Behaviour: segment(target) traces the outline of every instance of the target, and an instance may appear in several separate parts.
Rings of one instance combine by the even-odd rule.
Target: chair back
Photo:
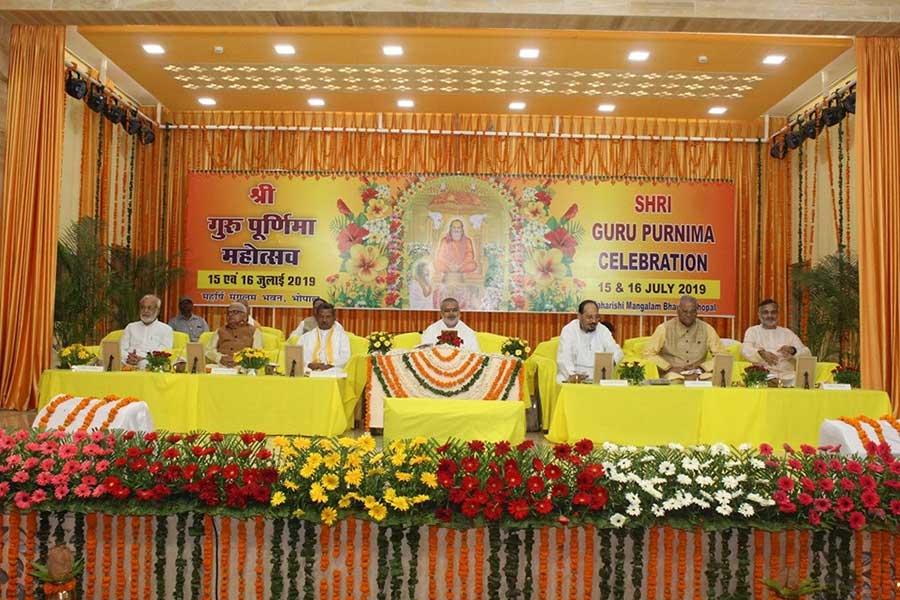
[[[117,329],[119,330],[114,330],[110,332],[102,338],[101,342],[112,341],[119,341],[124,333],[124,329]]]

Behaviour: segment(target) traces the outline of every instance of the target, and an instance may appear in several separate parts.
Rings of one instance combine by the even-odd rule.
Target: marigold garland
[[[38,429],[42,430],[46,430],[48,423],[61,404],[73,398],[73,396],[67,394],[63,394],[58,396],[47,405],[41,418],[38,423]]]
[[[341,580],[342,574],[339,561],[340,553],[342,548],[341,543],[341,533],[342,523],[338,522],[332,529],[333,538],[332,541],[332,560],[334,564],[332,575],[332,600],[340,600]]]
[[[879,444],[883,444],[887,443],[882,430],[881,426],[879,422],[864,415],[860,415],[857,419],[862,423],[869,425],[875,433]]]
[[[117,401],[111,409],[106,419],[101,424],[99,428],[101,430],[108,430],[118,415],[119,411],[130,404],[140,402],[139,399],[132,397],[127,397]]]
[[[437,559],[438,549],[437,528],[433,526],[428,526],[428,570],[429,575],[428,588],[429,598],[437,598]],[[416,557],[413,557],[413,564]]]
[[[584,562],[583,585],[583,597],[589,599],[592,597],[594,569],[594,542],[595,530],[594,526],[590,525],[585,528],[585,543]],[[525,567],[528,568],[528,563]]]
[[[100,548],[102,558],[101,562],[103,570],[101,580],[101,590],[112,590],[112,557],[113,543],[112,528],[113,518],[111,515],[101,514],[102,524],[102,545]]]
[[[664,549],[663,558],[663,576],[662,580],[663,590],[663,596],[665,600],[670,600],[672,584],[671,577],[672,566],[671,562],[674,555],[674,530],[666,525],[663,529],[663,545]]]
[[[129,554],[128,577],[130,596],[130,600],[138,600],[139,596],[138,589],[139,578],[138,553],[139,549],[140,517],[136,516],[132,516],[128,519],[131,536],[132,544],[131,552]]]
[[[326,573],[330,565],[330,554],[329,550],[330,532],[329,526],[322,524],[320,527],[320,534],[319,538],[320,548],[320,572],[322,573],[319,584],[319,598],[323,599],[328,597],[328,579]]]
[[[678,547],[677,580],[676,579],[677,598],[681,600],[685,597],[686,587],[687,548],[687,532],[683,529],[679,529],[677,533]]]
[[[230,562],[231,547],[230,543],[231,539],[231,518],[224,515],[221,519],[220,545],[219,575],[218,573],[220,590],[221,595],[227,599],[230,595]]]
[[[892,594],[892,588],[895,585],[894,580],[891,576],[891,562],[894,549],[892,547],[890,533],[886,531],[881,531],[876,533],[882,538],[881,542],[882,554],[881,568],[882,590],[881,598],[890,598]]]
[[[459,573],[461,596],[461,600],[468,600],[469,578],[469,530],[463,530],[461,533],[461,540],[459,564]]]
[[[480,527],[475,530],[475,549],[474,553],[475,563],[475,569],[474,573],[475,577],[474,598],[479,599],[484,598],[484,549],[484,528]]]
[[[861,425],[863,417],[854,418],[848,417],[840,417],[838,420],[853,427],[856,431],[863,448],[870,440],[876,443],[880,443],[884,440],[879,426],[874,428],[877,438],[876,440],[872,440],[869,434]]]
[[[246,535],[246,522],[242,519],[238,519],[236,523],[237,537],[237,561],[238,571],[237,576],[238,598],[243,599],[245,596],[245,570],[247,549],[246,546],[247,542]]]
[[[126,519],[125,515],[117,515],[116,522],[116,598],[125,599],[126,583],[125,571],[126,559]]]
[[[808,578],[809,564],[810,539],[809,531],[804,529],[799,532],[799,558],[798,577],[801,581]]]
[[[107,396],[93,405],[85,416],[80,427],[77,429],[80,431],[87,431],[93,422],[97,412],[111,402],[118,400],[118,397],[114,396]]]
[[[697,526],[693,531],[693,576],[692,580],[693,588],[693,600],[702,600],[702,580],[703,558],[703,539],[702,530]]]
[[[578,568],[580,561],[580,546],[578,538],[578,529],[567,528],[566,533],[569,540],[569,560],[570,572],[568,580],[569,590],[569,600],[577,600],[579,588],[578,583]]]
[[[255,575],[254,590],[256,600],[263,600],[264,596],[264,555],[265,533],[265,521],[261,515],[255,518],[254,527],[255,557]]]
[[[143,558],[144,572],[144,593],[143,595],[146,599],[151,597],[153,569],[152,551],[155,532],[153,527],[154,517],[148,516],[143,518],[143,525],[144,539],[143,550],[144,554]]]
[[[72,424],[86,407],[93,401],[98,399],[91,397],[85,397],[80,401],[66,417],[63,423],[57,428],[60,430],[68,430]]]
[[[882,574],[881,569],[882,554],[881,537],[880,532],[874,531],[869,532],[870,542],[870,583],[873,596],[882,588],[882,582],[881,578]]]
[[[367,521],[361,521],[362,535],[362,543],[360,555],[360,569],[361,573],[360,590],[360,597],[364,598],[368,598],[370,593],[369,576],[371,537],[371,524]]]
[[[352,600],[353,592],[355,588],[354,574],[356,530],[356,520],[352,518],[345,521],[346,533],[346,538],[344,550],[345,554],[345,566],[347,582],[347,599]]]
[[[451,598],[455,597],[454,590],[454,573],[457,563],[455,557],[456,554],[455,541],[456,530],[449,528],[445,531],[446,535],[445,541],[446,555],[445,567],[444,571],[445,579],[444,583],[447,596]],[[435,579],[433,571],[430,579]]]
[[[25,596],[26,600],[33,600],[34,583],[33,582],[34,575],[32,569],[27,567],[34,563],[36,558],[36,547],[37,513],[32,511],[26,515],[25,553],[23,559],[24,564],[26,565],[23,583],[25,590]]]
[[[9,529],[9,548],[7,556],[7,565],[6,572],[9,578],[7,582],[7,599],[12,600],[17,600],[17,585],[18,569],[17,564],[19,553],[19,548],[20,526],[21,514],[17,511],[12,511],[9,515],[9,521],[8,525]]]
[[[563,598],[563,587],[565,564],[565,530],[561,527],[554,528],[555,548],[555,557],[556,561],[555,568],[555,588],[554,592],[556,598]]]
[[[657,597],[658,553],[658,529],[651,526],[648,530],[648,545],[646,569],[647,574],[646,597],[653,600]]]
[[[900,420],[896,419],[893,415],[889,414],[881,416],[879,420],[886,422],[893,428],[898,435],[900,435]]]
[[[211,515],[205,515],[203,522],[204,531],[203,536],[203,547],[202,568],[203,572],[202,583],[202,592],[203,598],[208,600],[212,598],[213,586],[213,573],[215,560],[215,556],[213,518]]]

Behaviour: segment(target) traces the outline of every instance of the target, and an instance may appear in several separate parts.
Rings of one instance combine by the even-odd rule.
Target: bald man
[[[205,354],[209,361],[228,367],[234,367],[235,363],[233,359],[233,354],[247,347],[258,348],[263,348],[262,336],[258,328],[247,323],[247,307],[239,302],[233,302],[228,306],[226,324],[216,331],[207,344]]]
[[[645,348],[645,356],[656,363],[661,374],[670,379],[708,379],[712,368],[712,360],[706,360],[709,352],[713,354],[726,352],[716,331],[711,325],[697,318],[698,308],[698,300],[691,296],[682,296],[678,305],[676,318],[669,319],[657,327]]]

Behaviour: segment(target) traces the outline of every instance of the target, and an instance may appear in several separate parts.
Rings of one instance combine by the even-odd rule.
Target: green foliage
[[[857,364],[859,352],[859,273],[857,260],[850,256],[837,253],[825,257],[811,268],[801,264],[793,266],[792,279],[796,295],[808,294],[808,345],[819,361],[832,361],[844,364]]]
[[[112,328],[121,328],[135,319],[139,300],[146,293],[162,294],[173,281],[181,275],[181,269],[172,267],[161,252],[153,252],[136,256],[130,248],[103,244],[98,233],[104,225],[95,218],[85,217],[69,226],[59,239],[57,251],[57,271],[54,313],[55,333],[61,346],[79,342],[94,343],[104,332],[99,330],[109,320]]]

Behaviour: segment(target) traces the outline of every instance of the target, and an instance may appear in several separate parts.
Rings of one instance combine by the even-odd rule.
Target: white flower
[[[630,446],[626,446],[622,447],[622,450],[627,452],[634,453],[638,451],[638,448],[635,446],[628,445]]]
[[[640,459],[640,462],[645,463],[652,462],[657,459],[653,456],[651,455],[646,455]]]
[[[682,468],[687,471],[694,471],[699,470],[700,466],[700,462],[695,458],[685,457],[682,461]]]
[[[731,450],[728,446],[722,443],[716,443],[710,447],[710,453],[715,456],[720,455],[724,456],[730,454]]]
[[[700,475],[695,478],[695,481],[700,485],[705,487],[711,485],[715,482],[711,477],[704,475]]]
[[[638,516],[642,513],[640,505],[636,505],[632,504],[627,507],[626,513],[632,516]]]
[[[751,458],[749,462],[751,466],[755,469],[760,470],[765,468],[765,464],[764,462],[760,460],[755,458]]]
[[[723,478],[723,484],[725,488],[729,489],[733,489],[737,488],[740,482],[736,477],[732,476],[727,476]]]
[[[695,504],[701,508],[706,509],[710,508],[710,503],[703,500],[697,499],[695,499]]]
[[[680,508],[680,502],[674,498],[669,498],[671,499],[666,499],[663,503],[664,510],[669,511],[674,510]]]
[[[706,451],[706,446],[701,444],[691,447],[693,449],[699,452],[703,452]]]
[[[613,527],[617,528],[621,528],[626,522],[627,518],[619,513],[614,513],[610,518],[610,523]]]
[[[748,451],[754,447],[751,444],[747,443],[743,443],[738,446],[738,449],[743,452],[744,452]]]
[[[767,498],[761,496],[755,493],[751,493],[747,495],[747,499],[761,506],[770,506],[775,504],[774,500]]]
[[[601,447],[605,450],[608,451],[614,451],[618,450],[619,446],[613,443],[609,442],[604,442]]]
[[[630,492],[625,494],[625,498],[628,503],[631,504],[640,504],[640,497],[635,494]]]
[[[732,497],[730,493],[724,490],[720,490],[715,492],[713,496],[716,501],[722,504],[728,503]]]
[[[632,465],[631,459],[624,458],[619,460],[616,464],[617,468],[618,468],[624,471],[630,469]]]
[[[684,450],[684,446],[680,444],[676,443],[669,443],[668,445],[667,443],[667,448],[679,451]]]
[[[742,503],[738,509],[738,512],[742,515],[746,517],[750,517],[755,514],[755,510],[750,504],[746,503]]]
[[[657,504],[653,504],[652,508],[651,506],[651,511],[654,515],[658,517],[662,517],[664,516],[666,511],[664,508]]]
[[[725,462],[725,466],[730,469],[732,469],[738,467],[742,464],[740,461],[732,460]]]
[[[673,475],[676,471],[675,465],[668,461],[664,461],[659,465],[658,469],[661,474],[669,476]]]
[[[692,483],[692,479],[686,475],[681,473],[677,475],[677,482],[683,485],[689,485]]]
[[[725,504],[721,504],[716,507],[716,511],[721,514],[725,516],[730,515],[733,511],[729,505]]]

